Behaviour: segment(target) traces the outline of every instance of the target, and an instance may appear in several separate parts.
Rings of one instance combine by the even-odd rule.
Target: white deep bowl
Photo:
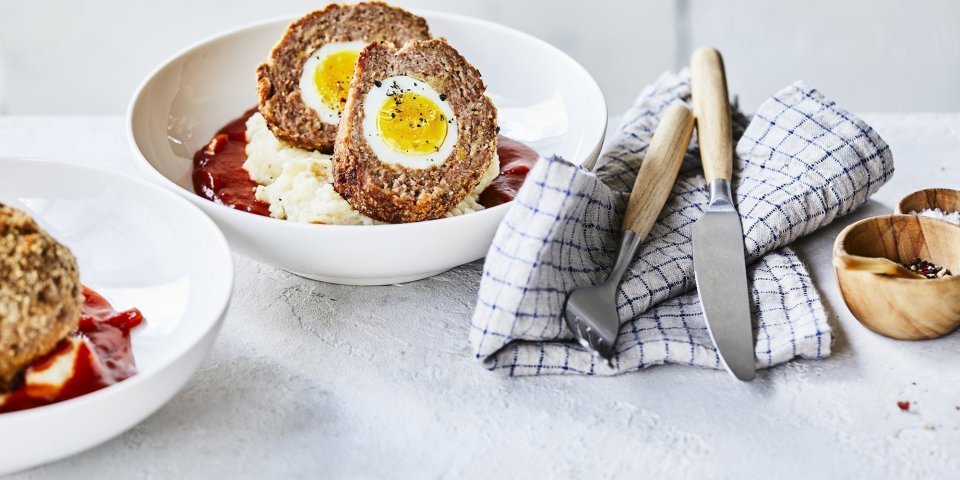
[[[238,211],[206,200],[193,192],[191,176],[193,154],[207,143],[217,130],[257,103],[254,67],[264,60],[292,18],[282,18],[246,27],[208,39],[180,53],[149,75],[132,99],[128,114],[128,136],[139,167],[151,178],[200,206],[222,228],[233,248],[253,258],[309,278],[344,284],[388,284],[424,278],[484,256],[508,204],[461,216],[410,224],[367,226],[318,225],[289,222]],[[599,152],[606,125],[606,105],[600,89],[586,70],[564,53],[533,36],[493,23],[456,15],[423,12],[434,35],[444,37],[480,70],[500,114],[502,133],[528,144],[542,155],[559,155],[575,163],[593,162]]]
[[[230,296],[234,268],[227,243],[215,224],[195,206],[164,189],[128,175],[81,166],[36,160],[0,158],[0,202],[28,211],[53,236],[71,249],[78,260],[82,281],[104,296],[118,309],[140,308],[147,322],[132,333],[133,352],[139,371],[135,376],[104,389],[70,400],[24,411],[0,414],[0,475],[62,458],[106,441],[137,424],[163,405],[180,389],[201,363],[219,330]]]

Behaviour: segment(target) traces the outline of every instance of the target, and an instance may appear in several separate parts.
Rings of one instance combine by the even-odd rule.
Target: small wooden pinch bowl
[[[914,192],[902,198],[896,206],[895,213],[900,214],[908,214],[913,211],[919,212],[925,209],[939,209],[945,213],[948,213],[960,211],[960,191],[946,188],[932,188]]]
[[[908,340],[931,339],[946,335],[960,326],[960,228],[946,221],[913,215],[889,215],[868,218],[850,225],[839,234],[834,245],[834,258],[845,254],[869,257],[882,257],[898,263],[910,263],[922,258],[947,269],[954,275],[936,279],[910,279],[841,268],[836,269],[838,284],[845,302],[852,313],[863,325],[875,332],[892,338]]]

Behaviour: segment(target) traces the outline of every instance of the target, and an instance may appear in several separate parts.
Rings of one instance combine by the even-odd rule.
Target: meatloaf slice
[[[497,112],[492,102],[484,93],[486,88],[478,70],[443,39],[410,42],[398,50],[394,46],[379,42],[370,44],[361,52],[341,122],[334,154],[334,187],[355,209],[368,216],[381,221],[395,223],[423,221],[442,217],[469,194],[478,184],[496,154]],[[370,90],[391,76],[408,76],[423,82],[435,90],[451,107],[456,118],[458,136],[452,153],[439,164],[425,168],[409,168],[400,164],[383,162],[375,155],[364,135],[364,102]]]
[[[367,2],[354,5],[332,4],[306,15],[290,24],[268,58],[257,70],[259,109],[277,138],[295,147],[331,153],[337,132],[337,125],[324,123],[313,109],[303,103],[299,83],[305,62],[314,51],[329,43],[359,41],[386,41],[401,45],[411,40],[430,39],[429,29],[425,20],[404,10],[378,2]]]
[[[48,353],[63,339],[77,330],[83,299],[76,259],[67,247],[59,243],[39,227],[33,219],[22,211],[0,204],[0,393],[13,387],[20,373],[38,358]]]

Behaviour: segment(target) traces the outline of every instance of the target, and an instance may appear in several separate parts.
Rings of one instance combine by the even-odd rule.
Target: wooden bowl
[[[877,333],[893,338],[911,340],[936,338],[951,332],[960,325],[960,227],[942,220],[912,215],[888,215],[864,219],[845,228],[836,239],[834,246],[834,257],[844,253],[869,257],[883,257],[898,263],[910,263],[921,258],[948,269],[954,275],[937,279],[909,279],[840,268],[836,269],[838,284],[848,308],[863,325]]]
[[[938,208],[946,213],[955,212],[960,211],[960,191],[943,188],[933,188],[914,192],[902,198],[896,207],[895,213],[900,214],[908,214],[912,211],[920,212],[925,209],[933,209]]]

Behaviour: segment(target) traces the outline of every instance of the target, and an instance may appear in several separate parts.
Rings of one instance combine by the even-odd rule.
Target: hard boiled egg
[[[458,137],[457,119],[446,97],[421,80],[408,76],[393,76],[379,81],[367,92],[363,105],[364,117],[362,125],[364,137],[377,158],[384,163],[400,165],[407,168],[422,169],[440,165],[453,153]]]
[[[354,41],[350,42],[336,42],[325,44],[311,54],[304,64],[299,83],[301,97],[304,103],[315,111],[323,122],[335,125],[339,124],[342,111],[344,107],[357,60],[360,52],[366,45],[366,41]]]

